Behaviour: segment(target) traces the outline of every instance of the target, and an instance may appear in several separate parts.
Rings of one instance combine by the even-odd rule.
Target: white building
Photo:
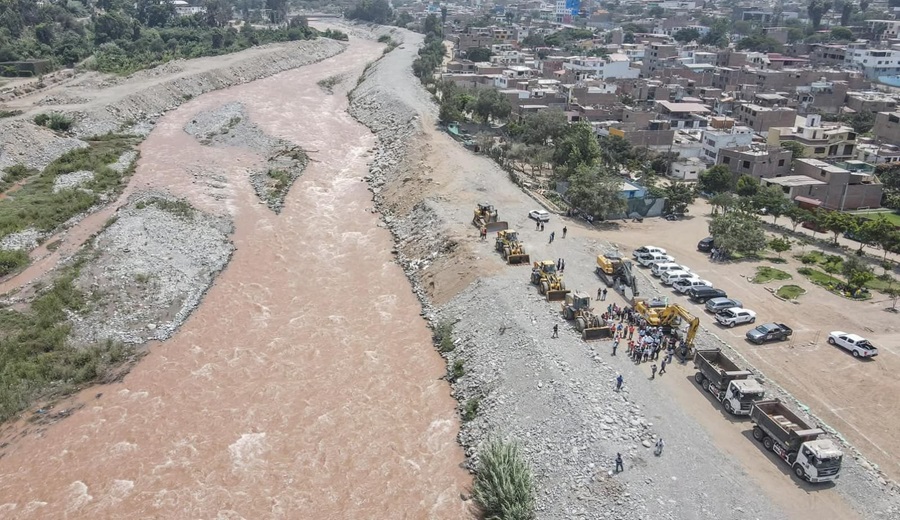
[[[713,164],[717,162],[718,154],[721,149],[732,148],[743,146],[748,146],[752,143],[753,137],[753,132],[751,128],[743,126],[736,126],[729,130],[705,130],[701,137],[702,145],[701,158],[708,163]]]
[[[610,79],[633,79],[639,77],[640,69],[631,68],[631,63],[627,55],[615,53],[605,57],[571,57],[566,59],[563,64],[564,71],[574,71],[577,81],[594,78],[603,80]]]
[[[669,176],[686,181],[694,181],[698,179],[700,173],[706,170],[707,167],[700,159],[691,157],[691,158],[680,159],[672,163],[669,170]]]
[[[891,49],[876,49],[860,48],[855,46],[847,47],[845,58],[845,62],[850,66],[862,71],[867,79],[876,79],[881,76],[889,76],[900,75],[900,51]]]
[[[188,2],[184,0],[174,0],[172,3],[175,8],[176,13],[180,16],[189,16],[200,13],[205,13],[206,10],[204,6],[200,5],[192,5]]]

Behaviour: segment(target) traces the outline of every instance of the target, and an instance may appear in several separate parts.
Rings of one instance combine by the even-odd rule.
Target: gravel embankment
[[[405,32],[408,50],[394,50],[374,66],[351,96],[350,113],[379,137],[367,179],[385,223],[395,236],[396,254],[423,305],[423,316],[435,323],[445,320],[455,322],[454,350],[446,355],[449,364],[462,361],[465,373],[453,386],[461,407],[475,398],[479,403],[476,419],[463,423],[459,437],[472,466],[478,445],[492,434],[521,441],[537,478],[539,519],[602,518],[774,518],[787,516],[747,476],[744,469],[733,457],[719,450],[709,434],[670,397],[646,381],[646,365],[638,367],[620,357],[611,358],[608,342],[584,343],[560,317],[556,306],[546,303],[527,282],[528,270],[508,268],[493,276],[483,276],[441,309],[433,308],[422,285],[426,270],[452,254],[457,245],[448,233],[449,197],[398,202],[395,189],[423,170],[405,160],[422,131],[419,114],[434,113],[435,107],[409,70],[420,37]],[[848,449],[838,491],[866,518],[895,518],[899,512],[896,491],[852,451]],[[566,261],[576,265],[592,265],[597,243]],[[696,340],[700,347],[722,347],[722,343],[706,330]],[[626,472],[609,477],[617,451],[624,455]],[[664,457],[655,457],[650,447],[659,435],[668,442]],[[642,274],[642,296],[650,296],[659,289]],[[614,392],[614,379],[621,372],[627,381],[623,392]],[[552,323],[560,324],[560,339],[550,339]],[[770,394],[792,401],[784,392],[769,385]],[[498,171],[494,178],[505,180],[506,175]],[[455,269],[471,269],[470,265],[454,265]],[[734,442],[753,442],[738,437]]]
[[[230,239],[232,225],[227,219],[210,215],[191,209],[189,205],[164,193],[146,192],[134,196],[116,214],[113,222],[96,237],[91,245],[98,254],[81,271],[76,284],[90,295],[89,312],[70,317],[73,325],[71,339],[76,344],[89,344],[109,339],[130,343],[141,343],[150,339],[161,340],[168,339],[197,306],[216,276],[227,264],[234,249]]]
[[[62,155],[72,150],[88,146],[86,142],[75,138],[62,136],[46,128],[37,125],[30,121],[22,120],[0,120],[0,171],[10,166],[22,164],[30,168],[41,170]]]

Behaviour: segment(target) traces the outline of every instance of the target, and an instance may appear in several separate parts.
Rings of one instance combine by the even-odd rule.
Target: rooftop
[[[785,187],[794,187],[814,185],[825,185],[828,183],[803,175],[791,175],[780,177],[770,178],[766,179],[766,182],[779,185]]]
[[[670,112],[675,113],[707,113],[711,111],[704,105],[697,103],[676,103],[665,101],[657,101],[658,104]]]

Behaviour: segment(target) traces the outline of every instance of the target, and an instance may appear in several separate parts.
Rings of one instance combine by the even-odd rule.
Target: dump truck
[[[834,442],[823,437],[824,431],[809,425],[779,400],[756,401],[752,406],[750,416],[754,426],[752,433],[754,438],[763,444],[766,449],[774,453],[791,467],[797,477],[812,483],[828,482],[837,479],[840,473],[843,454]]]
[[[523,244],[519,241],[517,231],[506,229],[497,232],[495,244],[496,249],[507,262],[509,264],[514,265],[530,263],[530,256],[525,252]]]
[[[732,415],[749,415],[754,401],[761,400],[765,394],[764,387],[753,377],[753,373],[748,370],[742,370],[719,349],[697,350],[694,355],[694,364],[696,369],[695,380],[701,387],[713,395],[716,399],[722,403],[725,410]]]
[[[555,262],[551,260],[544,260],[546,261],[534,262],[531,277],[531,283],[538,286],[540,294],[545,295],[548,301],[562,301],[570,291],[565,289],[565,284],[561,275],[557,271]]]
[[[485,228],[487,232],[491,232],[505,230],[509,227],[508,223],[504,221],[498,221],[498,212],[491,204],[485,203],[479,203],[474,211],[473,224],[480,229]]]
[[[596,261],[597,265],[595,271],[599,278],[609,287],[614,287],[619,290],[623,291],[627,288],[631,289],[632,297],[638,295],[636,279],[631,269],[632,265],[631,261],[623,258],[618,252],[609,252],[597,255]]]
[[[591,307],[591,299],[589,295],[577,292],[565,294],[565,299],[561,306],[561,311],[565,320],[574,320],[576,329],[582,333],[582,339],[586,341],[610,337],[612,334],[610,329],[593,311]]]

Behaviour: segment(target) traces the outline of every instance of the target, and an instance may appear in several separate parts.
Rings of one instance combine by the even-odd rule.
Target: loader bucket
[[[507,258],[508,264],[513,265],[517,265],[521,264],[528,265],[530,264],[530,255],[526,254],[510,254]]]
[[[612,333],[609,327],[596,327],[594,328],[585,328],[582,333],[583,340],[588,341],[602,339],[611,337]]]
[[[546,292],[547,301],[564,301],[567,294],[569,294],[572,290],[550,290]]]
[[[505,230],[509,228],[508,222],[504,221],[494,222],[486,223],[485,225],[487,232],[495,232]]]

